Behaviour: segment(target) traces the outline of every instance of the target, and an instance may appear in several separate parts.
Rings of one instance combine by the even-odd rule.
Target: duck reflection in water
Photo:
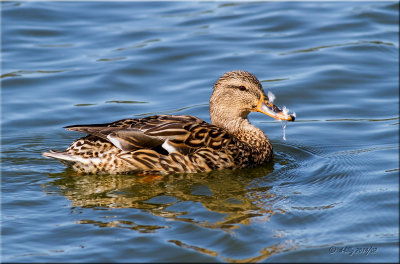
[[[269,191],[268,181],[263,176],[268,175],[273,169],[273,163],[257,168],[233,171],[229,170],[192,174],[180,174],[159,176],[115,175],[83,175],[76,177],[75,172],[68,170],[64,173],[50,176],[58,178],[45,187],[48,192],[52,186],[59,187],[57,191],[72,201],[73,206],[85,208],[132,208],[148,210],[154,215],[170,218],[180,221],[187,221],[214,228],[235,228],[236,224],[248,224],[251,218],[257,216],[269,216],[277,212],[283,212],[283,210],[273,207],[274,201],[279,198]],[[204,222],[183,216],[191,212],[180,211],[179,203],[187,201],[195,203],[199,202],[206,210],[220,214],[219,221]],[[177,211],[172,210],[172,206],[179,210]]]
[[[72,202],[71,207],[72,213],[78,217],[77,223],[86,224],[102,227],[123,228],[142,233],[151,233],[170,228],[173,222],[194,225],[199,227],[223,231],[234,235],[236,229],[240,229],[242,225],[249,226],[254,221],[268,222],[271,216],[275,214],[284,214],[285,210],[279,207],[284,197],[273,192],[274,182],[279,175],[274,172],[274,164],[281,161],[277,160],[258,168],[237,170],[226,170],[192,174],[175,174],[160,176],[116,175],[81,175],[77,177],[75,172],[69,169],[64,172],[50,175],[54,180],[44,186],[45,192],[61,194]],[[287,249],[286,241],[281,238],[273,238],[271,233],[271,242],[278,240],[283,242],[275,243],[261,250],[258,256],[243,261],[255,262],[266,258],[273,254]],[[209,255],[220,254],[203,248],[199,249],[186,244],[182,241],[172,239],[168,242],[173,243],[181,247],[188,247]],[[109,210],[124,209],[139,209],[126,215],[121,216],[121,211],[117,210],[114,214]],[[93,217],[93,213],[97,212],[101,214],[107,208],[107,217]],[[141,219],[151,217],[158,217],[153,222],[137,220],[138,213]],[[223,259],[227,261],[234,261],[230,259]]]

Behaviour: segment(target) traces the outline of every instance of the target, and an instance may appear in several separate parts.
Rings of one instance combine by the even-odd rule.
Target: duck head
[[[238,121],[247,119],[248,114],[252,112],[260,112],[279,120],[294,121],[296,116],[293,114],[289,114],[285,108],[282,109],[272,103],[273,98],[269,98],[265,93],[260,82],[255,76],[248,72],[244,71],[232,71],[226,73],[218,79],[214,85],[214,89],[210,101],[210,116],[213,124],[223,127],[226,127],[226,123],[236,120]]]

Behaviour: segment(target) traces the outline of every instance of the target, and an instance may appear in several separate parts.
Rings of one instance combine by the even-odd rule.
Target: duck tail
[[[63,164],[70,165],[77,162],[79,160],[75,156],[70,154],[67,152],[59,152],[51,150],[48,152],[44,152],[42,155],[47,158],[54,158],[58,160],[63,163]]]

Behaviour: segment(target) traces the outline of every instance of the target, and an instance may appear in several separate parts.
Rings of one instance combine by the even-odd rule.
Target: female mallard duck
[[[159,115],[136,119],[125,119],[106,124],[83,125],[67,126],[67,130],[83,132],[89,135],[75,141],[63,152],[45,152],[43,156],[57,159],[81,173],[97,174],[102,173],[110,174],[137,173],[165,174],[170,173],[191,173],[225,169],[233,169],[257,166],[271,160],[273,156],[272,146],[268,138],[263,131],[250,123],[247,117],[250,112],[260,112],[280,120],[294,121],[295,117],[275,106],[264,92],[261,84],[255,76],[245,71],[233,71],[224,74],[214,85],[214,90],[210,99],[210,114],[212,125],[196,117],[185,115]]]

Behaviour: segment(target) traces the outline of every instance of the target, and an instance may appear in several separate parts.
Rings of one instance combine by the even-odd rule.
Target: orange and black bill
[[[266,99],[264,95],[262,95],[259,102],[257,106],[254,110],[270,116],[276,119],[281,120],[291,121],[295,121],[295,114],[289,114],[288,111],[285,111],[278,107],[268,100],[268,96]]]

